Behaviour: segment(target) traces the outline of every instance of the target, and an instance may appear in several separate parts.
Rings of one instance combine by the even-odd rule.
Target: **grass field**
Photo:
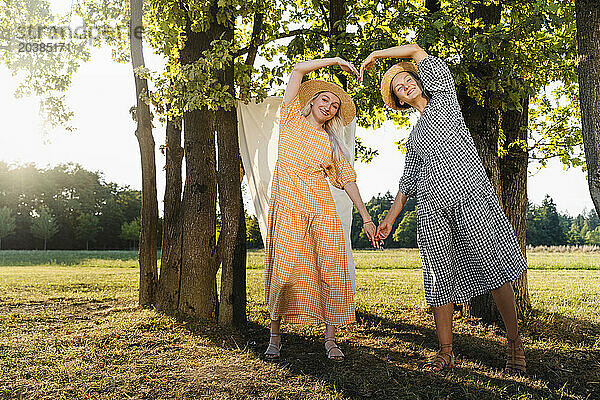
[[[0,266],[24,266],[28,265],[43,266],[53,266],[57,265],[74,266],[105,267],[138,267],[137,251],[61,251],[57,250],[43,251],[0,251]],[[575,251],[571,252],[542,252],[534,250],[528,252],[528,264],[530,269],[542,269],[547,270],[566,269],[600,270],[600,251],[594,252]],[[410,269],[421,268],[418,249],[387,249],[383,251],[367,250],[353,250],[356,267],[360,269]],[[247,269],[263,268],[264,264],[264,250],[248,250]],[[160,259],[160,251],[157,255]]]
[[[410,269],[421,268],[421,264],[418,251],[417,249],[387,249],[383,251],[371,250],[354,250],[353,253],[356,267],[360,269]],[[600,252],[569,252],[557,253],[530,251],[527,255],[529,268],[546,270],[569,269],[600,270]],[[253,250],[248,252],[248,259],[247,264],[248,268],[262,268],[264,264],[264,250]]]
[[[168,317],[136,307],[138,275],[135,253],[98,253],[72,254],[48,259],[32,253],[40,265],[30,265],[17,254],[0,254],[0,398],[14,399],[169,399],[173,398],[232,399],[566,399],[600,399],[600,273],[597,260],[589,255],[549,254],[530,255],[529,287],[534,311],[524,319],[522,326],[528,359],[529,375],[517,378],[500,372],[504,361],[503,333],[499,327],[456,316],[454,344],[461,363],[457,368],[439,375],[420,372],[420,365],[434,353],[437,345],[432,318],[424,305],[421,271],[408,265],[419,267],[416,251],[385,250],[356,252],[357,270],[357,324],[342,328],[339,342],[348,358],[340,365],[327,362],[322,347],[320,328],[284,325],[282,363],[270,364],[259,359],[268,339],[268,315],[262,299],[261,251],[249,252],[248,289],[248,329],[245,333],[225,332],[213,326],[178,322]],[[582,269],[573,267],[589,261]]]

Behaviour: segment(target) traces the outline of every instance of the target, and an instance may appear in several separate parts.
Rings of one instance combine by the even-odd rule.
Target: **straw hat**
[[[301,84],[298,95],[301,106],[302,107],[307,104],[310,99],[317,93],[326,91],[335,94],[340,99],[341,103],[340,110],[344,125],[348,125],[356,116],[356,109],[355,104],[351,96],[347,93],[337,84],[320,80],[310,80]]]
[[[399,62],[388,69],[384,75],[381,82],[381,91],[382,97],[386,105],[391,108],[396,110],[400,110],[405,109],[397,107],[394,97],[394,95],[391,90],[391,83],[393,79],[398,73],[405,72],[411,72],[418,76],[417,67],[413,62]]]

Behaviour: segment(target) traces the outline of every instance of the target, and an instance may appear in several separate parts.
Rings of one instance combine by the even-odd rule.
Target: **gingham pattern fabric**
[[[329,214],[336,213],[335,204],[325,177],[329,178],[332,185],[340,189],[347,183],[356,180],[356,174],[353,168],[345,158],[339,159],[334,158],[329,137],[326,132],[318,130],[300,113],[301,107],[298,95],[292,101],[280,110],[280,131],[278,153],[278,158],[275,169],[271,196],[284,205],[287,209],[316,214]]]
[[[432,306],[439,306],[452,302],[459,303],[514,280],[526,269],[527,265],[513,230],[501,208],[492,186],[486,174],[471,136],[464,122],[458,101],[453,78],[446,64],[438,58],[429,55],[418,64],[418,72],[424,86],[431,94],[431,98],[409,137],[404,172],[399,184],[399,190],[408,196],[417,198],[418,210],[417,229],[418,241],[423,268],[426,302]]]
[[[319,131],[300,114],[301,106],[298,97],[280,109],[280,132],[277,164],[275,170],[269,207],[265,270],[265,299],[272,319],[284,318],[289,323],[325,323],[337,326],[355,322],[355,310],[342,226],[326,178],[336,187],[341,189],[347,182],[356,181],[356,173],[347,160],[335,160],[327,133]]]

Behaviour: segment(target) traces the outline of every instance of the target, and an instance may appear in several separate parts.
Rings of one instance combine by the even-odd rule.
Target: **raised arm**
[[[361,65],[359,73],[360,74],[359,79],[362,81],[364,71],[367,71],[375,65],[377,59],[382,58],[412,58],[417,63],[426,58],[428,54],[419,46],[416,44],[405,44],[407,45],[402,45],[380,50],[376,50],[369,54]]]
[[[310,72],[321,68],[333,65],[339,65],[341,69],[356,76],[358,78],[359,74],[355,67],[350,63],[339,57],[332,58],[318,59],[303,61],[295,64],[289,79],[284,96],[283,103],[284,106],[293,100],[298,93],[303,77]]]

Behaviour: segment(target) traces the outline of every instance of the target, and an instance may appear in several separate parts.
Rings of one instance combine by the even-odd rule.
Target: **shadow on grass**
[[[137,263],[138,257],[138,250],[131,251],[119,250],[92,250],[88,251],[82,250],[50,250],[46,251],[32,250],[2,250],[0,253],[0,266],[26,266],[49,265],[78,265],[90,260],[103,260],[134,261]],[[158,257],[160,259],[161,254],[159,250]]]
[[[320,331],[308,334],[284,330],[281,366],[297,376],[310,376],[351,399],[450,399],[561,398],[564,393],[571,394],[565,398],[591,399],[600,394],[595,373],[598,369],[599,352],[590,350],[600,331],[600,325],[554,315],[554,319],[541,320],[534,315],[524,327],[528,365],[527,377],[515,377],[501,373],[505,360],[505,341],[498,337],[489,338],[461,333],[454,333],[455,350],[461,363],[452,370],[436,374],[420,370],[423,364],[437,349],[437,338],[433,329],[424,326],[393,320],[373,314],[358,311],[356,327],[345,332],[340,344],[347,357],[343,363],[336,363],[326,359]],[[256,356],[260,358],[268,343],[268,330],[261,324],[250,322],[243,339]],[[582,343],[588,350],[572,351],[572,343]],[[228,346],[220,334],[215,344]],[[583,343],[577,340],[596,332]],[[555,343],[544,348],[540,344]],[[555,327],[550,321],[560,321]],[[462,321],[461,324],[478,324]],[[554,334],[553,326],[559,331]]]
[[[358,310],[356,325],[342,330],[340,345],[347,356],[343,364],[326,360],[322,338],[322,329],[284,326],[282,360],[276,368],[282,371],[281,377],[305,377],[327,388],[327,392],[337,392],[346,398],[357,399],[532,399],[593,399],[599,397],[597,374],[600,356],[596,342],[600,328],[600,324],[568,318],[560,315],[534,312],[526,322],[523,329],[526,345],[529,372],[526,378],[513,377],[499,372],[505,361],[503,340],[495,333],[482,334],[481,324],[462,320],[455,321],[459,328],[454,336],[455,350],[462,362],[459,366],[446,372],[436,374],[420,371],[423,362],[438,349],[435,331],[425,323],[394,316],[389,317]],[[240,389],[226,393],[233,398],[253,397],[266,399],[274,383],[264,384],[259,372],[266,369],[258,360],[267,346],[268,331],[263,321],[265,312],[253,308],[250,313],[252,317],[245,332],[225,331],[213,324],[186,324],[184,330],[211,341],[211,347],[249,350],[258,365],[257,372],[242,370],[248,363],[227,378],[241,382]],[[79,317],[89,320],[100,320],[110,313],[128,313],[138,308],[123,307],[119,301],[97,302],[76,300],[60,302],[31,302],[17,310],[13,308],[0,309],[0,314],[17,312],[28,314],[30,323],[62,326],[71,323]],[[134,327],[135,336],[113,331],[105,340],[123,336],[119,345],[128,346],[166,348],[165,352],[177,365],[177,355],[160,333],[172,328],[168,318],[156,318]],[[324,393],[315,392],[309,397],[320,398],[328,397]],[[432,316],[417,311],[417,317],[423,320]],[[283,391],[294,398],[295,390]],[[239,363],[236,354],[230,366]],[[215,393],[224,396],[217,384]],[[290,387],[294,383],[280,382]],[[151,334],[140,336],[139,331]],[[243,385],[252,385],[252,391]],[[312,393],[308,388],[303,394]],[[45,310],[53,311],[45,316]]]

